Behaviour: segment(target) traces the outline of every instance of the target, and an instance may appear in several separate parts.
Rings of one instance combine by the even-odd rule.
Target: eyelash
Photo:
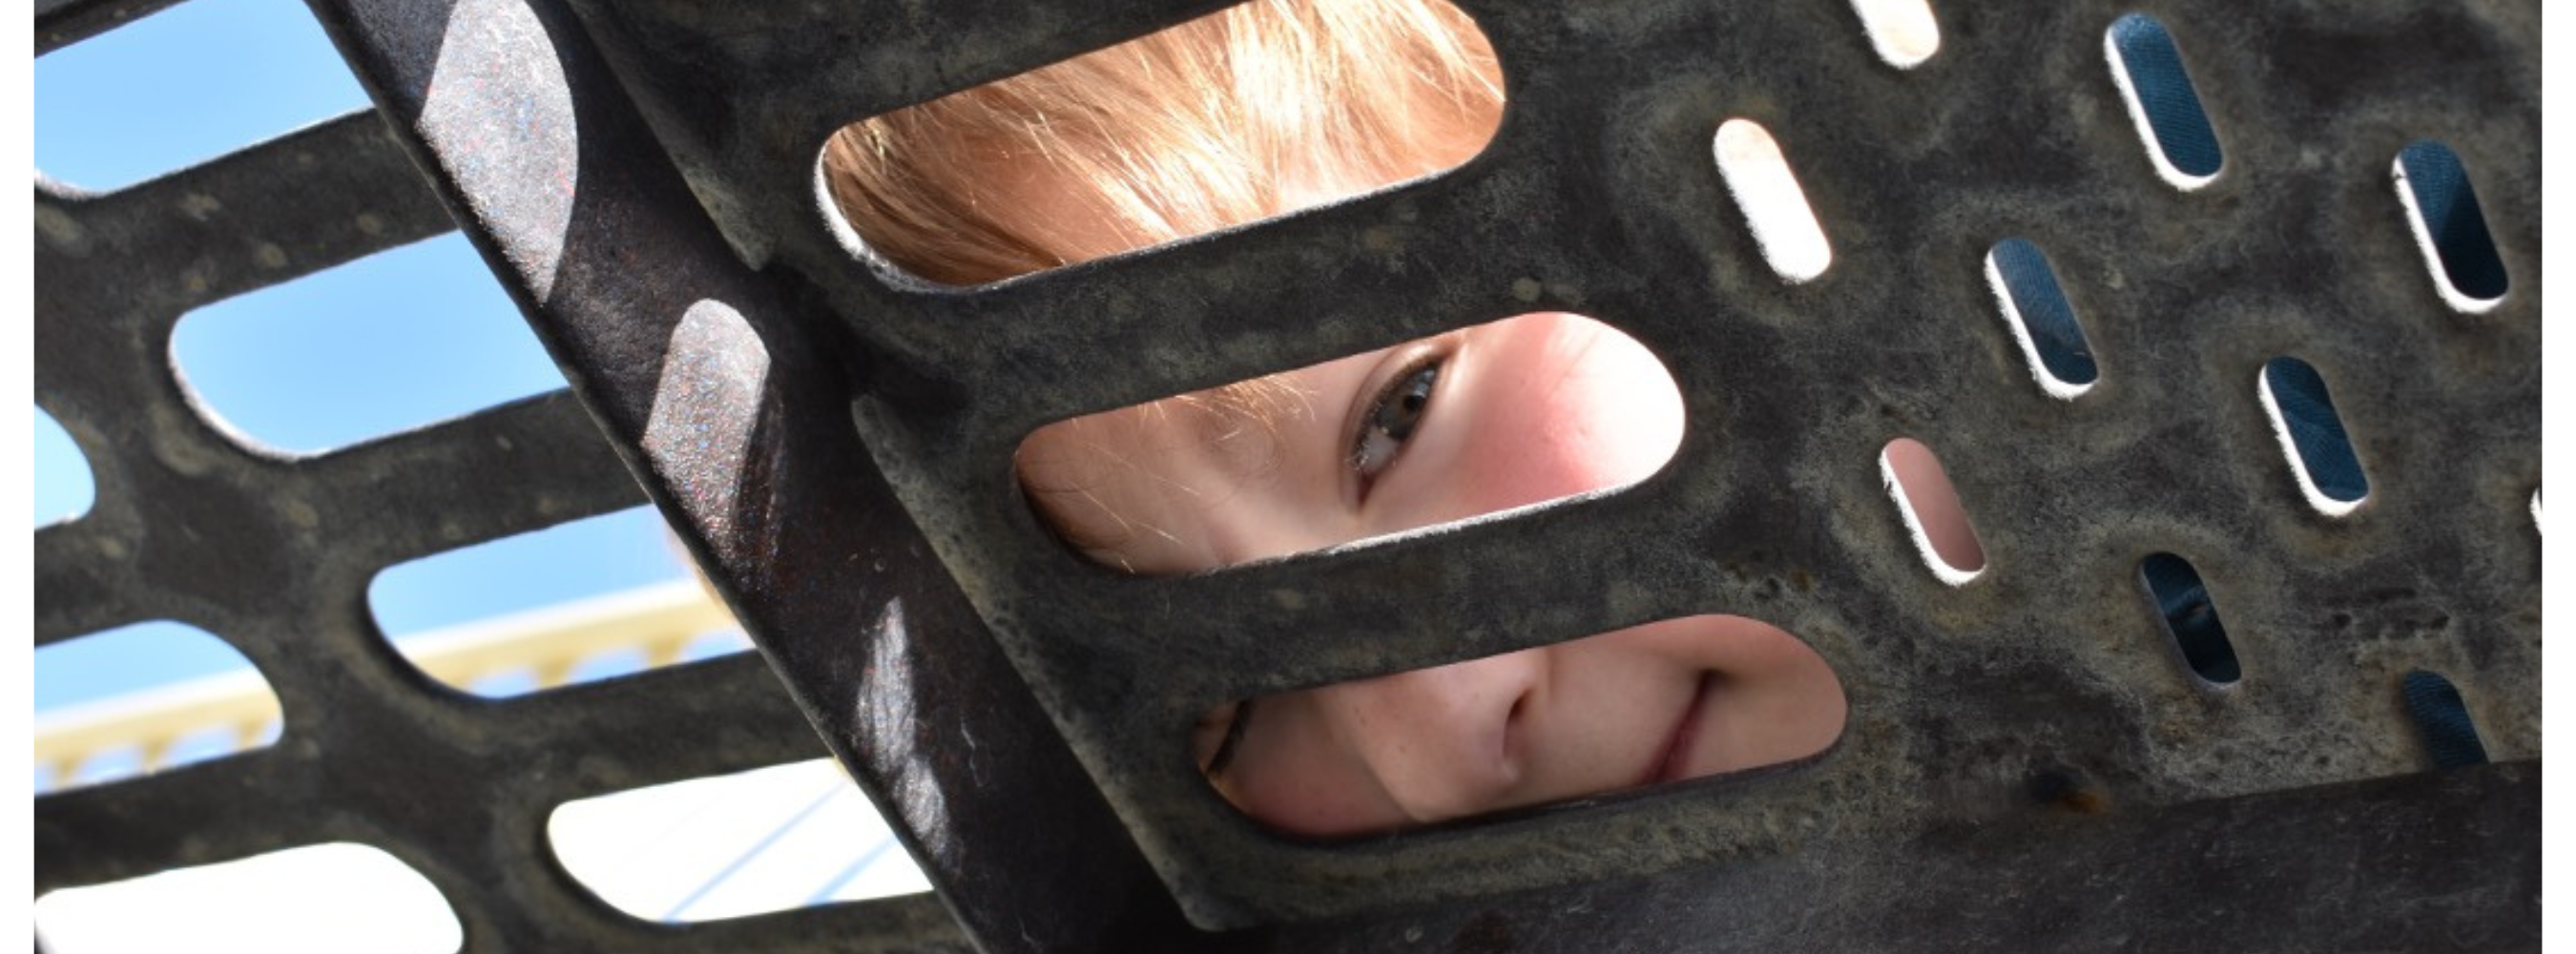
[[[1418,358],[1389,380],[1385,388],[1373,398],[1353,437],[1349,459],[1352,470],[1358,474],[1363,491],[1400,456],[1426,412],[1446,355],[1442,353],[1432,353]],[[1413,417],[1402,425],[1403,433],[1395,433],[1384,421],[1385,413],[1407,401],[1414,402],[1405,408]],[[1382,448],[1376,443],[1382,440],[1387,445]]]
[[[1233,713],[1227,724],[1221,741],[1202,769],[1202,774],[1211,779],[1218,778],[1231,762],[1237,747],[1246,732],[1255,700],[1244,700],[1235,704]]]

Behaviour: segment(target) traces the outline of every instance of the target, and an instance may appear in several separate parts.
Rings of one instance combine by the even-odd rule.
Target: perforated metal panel
[[[2515,949],[2537,945],[2539,270],[2538,3],[1940,3],[1941,52],[1908,71],[1881,62],[1845,3],[1464,3],[1501,54],[1511,105],[1490,148],[1453,173],[1252,228],[968,292],[928,287],[868,263],[816,197],[815,153],[836,126],[1179,22],[1215,3],[700,4],[646,0],[315,0],[393,130],[517,295],[620,457],[711,569],[807,717],[887,810],[972,942],[987,950],[1899,948]],[[242,234],[295,234],[294,272],[443,228],[373,119],[357,117],[111,197],[38,189],[39,396],[99,463],[100,510],[37,536],[40,642],[154,614],[199,621],[243,645],[289,709],[333,713],[266,754],[38,801],[38,890],[333,836],[386,845],[458,903],[472,950],[683,946],[916,949],[965,944],[918,901],[869,904],[677,930],[626,922],[569,886],[543,856],[535,821],[563,798],[787,758],[808,743],[753,662],[707,664],[517,703],[457,702],[399,664],[357,609],[368,572],[431,547],[429,511],[482,539],[614,507],[633,495],[561,395],[312,461],[265,461],[222,442],[176,396],[158,344],[178,310],[272,278],[208,253]],[[1691,431],[1667,468],[1633,489],[1343,551],[1177,579],[1121,578],[1051,542],[1015,497],[1008,455],[1034,426],[1543,308],[1598,316],[1654,347],[1684,387]],[[1809,765],[1337,846],[1279,840],[1232,813],[1177,753],[1195,715],[1222,700],[1491,654],[1696,611],[1752,614],[1806,637],[1840,674],[1853,706],[1844,739]],[[2425,138],[2456,151],[2481,197],[2511,291],[2483,314],[2446,303],[2412,237],[2390,166]],[[2135,8],[2167,27],[2225,158],[2214,179],[2185,191],[2151,162],[2105,56],[2105,31]],[[1741,116],[1778,136],[1835,251],[1823,276],[1790,285],[1769,269],[1709,161],[1711,134]],[[1981,270],[1989,248],[2016,236],[2043,249],[2087,334],[2100,381],[2070,401],[2037,387]],[[2328,382],[2372,495],[2342,517],[2309,503],[2256,395],[2265,361],[2302,358]],[[1955,587],[1926,570],[1879,480],[1878,451],[1902,435],[1938,449],[1986,545],[1987,570]],[[2214,690],[2187,669],[2138,579],[2150,553],[2189,559],[2224,612],[2243,678]],[[2454,681],[2495,765],[2435,773],[2399,684],[2419,669]],[[172,185],[241,190],[246,219],[173,229]],[[39,36],[68,38],[112,4],[42,6]],[[329,185],[289,171],[294,155],[328,155]],[[376,236],[341,229],[360,210],[403,224]]]

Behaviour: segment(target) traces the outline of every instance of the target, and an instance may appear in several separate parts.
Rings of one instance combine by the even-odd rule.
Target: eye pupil
[[[1419,423],[1437,375],[1438,367],[1434,365],[1422,368],[1404,381],[1396,400],[1382,404],[1373,425],[1387,436],[1400,440],[1408,438]]]
[[[1375,398],[1352,451],[1351,464],[1364,478],[1373,478],[1388,466],[1410,438],[1424,417],[1440,366],[1435,361],[1408,372]]]

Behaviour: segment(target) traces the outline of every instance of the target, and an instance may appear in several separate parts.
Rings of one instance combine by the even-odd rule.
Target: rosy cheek
[[[1462,468],[1470,516],[1640,481],[1660,468],[1678,446],[1682,432],[1682,410],[1679,390],[1661,364],[1640,345],[1622,335],[1605,333],[1568,357],[1564,349],[1551,349],[1532,363],[1532,373],[1515,376],[1544,386],[1497,386],[1482,395]]]
[[[1367,770],[1364,760],[1335,729],[1328,708],[1338,686],[1269,696],[1260,700],[1232,764],[1219,788],[1240,811],[1268,826],[1288,833],[1323,837],[1383,830],[1401,823],[1404,818],[1379,794],[1384,790]]]
[[[1374,781],[1349,774],[1343,767],[1314,759],[1286,759],[1268,765],[1257,775],[1249,775],[1227,793],[1230,800],[1247,815],[1286,833],[1323,837],[1373,832],[1401,824],[1403,817],[1366,794],[1375,790]]]

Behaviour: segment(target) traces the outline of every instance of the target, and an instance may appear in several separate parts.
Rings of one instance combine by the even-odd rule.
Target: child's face
[[[1095,541],[1091,557],[1141,573],[1181,573],[1297,553],[1635,482],[1656,471],[1678,446],[1683,416],[1679,392],[1660,362],[1631,337],[1581,316],[1540,312],[1272,376],[1264,410],[1249,416],[1174,401],[1053,425],[1031,437],[1022,469],[1071,538]],[[1846,705],[1832,670],[1799,640],[1769,625],[1737,617],[1701,616],[1660,622],[1539,649],[1264,698],[1213,712],[1195,742],[1217,788],[1247,814],[1287,831],[1316,835],[1355,834],[1787,761],[1820,752],[1840,734]]]
[[[838,140],[836,192],[856,226],[872,221],[905,259],[971,282],[1108,256],[1258,216],[1335,200],[1468,162],[1501,122],[1501,79],[1490,49],[1466,18],[1394,3],[1351,8],[1390,16],[1374,26],[1247,3],[1159,47],[1115,48],[1012,79],[1012,89]],[[1178,574],[1295,554],[1637,482],[1669,460],[1683,435],[1683,400],[1663,364],[1635,340],[1590,318],[1539,312],[1218,389],[1052,424],[1030,434],[1016,458],[1022,485],[1062,536],[1098,562],[1142,574]],[[1357,834],[1794,760],[1820,752],[1841,734],[1847,706],[1831,667],[1790,633],[1738,616],[1699,616],[1663,621],[1531,650],[1235,703],[1210,713],[1194,741],[1214,787],[1249,815],[1287,832]],[[1250,89],[1264,101],[1226,110],[1206,98]]]
[[[1684,428],[1681,394],[1661,362],[1632,337],[1582,316],[1538,312],[1271,376],[1257,383],[1250,411],[1206,393],[1056,423],[1035,431],[1020,449],[1020,476],[1057,528],[1095,560],[1141,574],[1185,573],[1314,550],[1632,483],[1650,476],[1676,451]],[[1246,814],[1285,831],[1313,835],[1359,834],[1795,760],[1821,751],[1841,734],[1847,706],[1833,670],[1805,644],[1779,628],[1738,616],[1679,618],[1531,650],[1241,702],[1208,714],[1193,744],[1215,787]],[[1155,241],[1111,226],[1094,190],[1032,166],[1003,163],[987,181],[1069,262],[1115,254]],[[1322,202],[1463,161],[1470,147],[1405,168],[1287,190]]]

